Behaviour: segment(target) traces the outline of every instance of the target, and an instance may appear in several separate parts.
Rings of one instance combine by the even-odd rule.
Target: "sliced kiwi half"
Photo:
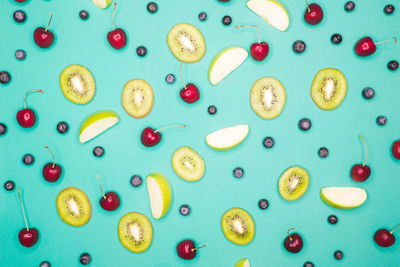
[[[225,236],[228,240],[236,244],[240,245],[244,245],[250,243],[253,239],[255,232],[255,226],[254,222],[252,218],[248,212],[240,208],[233,208],[224,213],[221,222],[222,229]]]
[[[280,82],[280,81],[272,77],[263,77],[255,82],[252,87],[250,95],[250,100],[251,106],[255,113],[259,116],[264,119],[272,119],[278,116],[282,111],[286,101],[286,96],[284,86]]]
[[[85,193],[79,189],[74,187],[68,187],[61,191],[58,195],[56,199],[56,204],[58,213],[61,219],[66,223],[73,226],[83,226],[88,222],[91,217],[91,205],[89,199]]]
[[[140,79],[132,79],[125,84],[123,89],[122,98],[122,104],[125,111],[131,116],[135,118],[143,118],[149,114],[153,106],[154,99],[154,95],[152,87],[144,80]]]
[[[342,72],[336,69],[331,68],[327,68],[319,71],[315,76],[312,83],[311,90],[311,94],[312,98],[315,103],[320,109],[327,110],[331,110],[337,108],[341,104],[345,97],[347,93],[347,82],[345,77]]]
[[[129,250],[135,253],[140,253],[146,251],[152,243],[153,235],[153,228],[151,223],[148,218],[144,215],[140,213],[136,212],[128,213],[121,218],[118,225],[118,233],[119,239],[122,245]]]
[[[190,181],[196,181],[202,178],[204,174],[205,168],[205,163],[202,157],[195,151],[191,148],[187,146],[183,146],[175,151],[172,157],[172,165],[174,170],[178,176],[185,180]]]
[[[169,32],[167,36],[167,42],[171,52],[178,60],[182,62],[191,63],[198,62],[204,56],[206,48],[205,42],[203,36],[199,30],[194,26],[190,24],[183,23],[179,23],[174,26]]]
[[[60,76],[60,85],[63,93],[66,98],[72,102],[78,104],[85,104],[90,102],[93,98],[95,94],[96,87],[95,82],[93,76],[89,70],[83,66],[79,65],[70,65],[63,70]]]
[[[281,196],[285,199],[289,201],[293,201],[301,197],[307,190],[309,183],[309,175],[306,170],[298,166],[294,166],[289,168],[280,176],[279,183],[279,192]]]

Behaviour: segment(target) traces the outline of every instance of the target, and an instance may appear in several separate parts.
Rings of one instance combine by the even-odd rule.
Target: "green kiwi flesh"
[[[240,245],[244,245],[250,243],[253,239],[255,232],[255,226],[254,222],[252,218],[248,212],[242,209],[238,208],[233,208],[224,213],[221,222],[222,229],[225,236],[228,240],[236,244]]]
[[[197,28],[190,24],[183,23],[179,23],[174,26],[169,32],[167,36],[167,41],[169,48],[172,53],[178,60],[182,62],[191,63],[198,62],[204,56],[206,47],[204,39],[202,34]]]
[[[153,107],[154,99],[154,95],[152,87],[144,80],[138,79],[132,79],[126,83],[123,89],[122,98],[122,104],[125,111],[131,116],[135,118],[142,118],[148,115]]]
[[[202,178],[204,174],[205,168],[205,163],[202,157],[195,151],[189,147],[183,146],[175,151],[172,157],[172,165],[174,170],[178,176],[185,180],[190,181],[196,181]]]
[[[63,70],[60,76],[60,85],[63,93],[66,98],[72,102],[78,104],[85,104],[90,102],[93,98],[95,94],[96,87],[95,82],[93,76],[89,70],[83,66],[79,65],[70,65]]]
[[[272,77],[263,77],[254,83],[251,90],[250,97],[251,106],[255,113],[259,116],[264,119],[272,119],[278,116],[282,111],[286,101],[286,96],[284,86],[280,82],[280,81]]]
[[[279,192],[281,196],[285,199],[289,201],[293,201],[301,197],[307,190],[309,183],[309,175],[306,170],[298,166],[294,166],[287,169],[281,176],[279,180]]]
[[[327,68],[319,71],[315,76],[312,83],[311,90],[311,94],[312,98],[315,103],[320,109],[327,110],[331,110],[337,108],[341,104],[345,97],[347,93],[347,82],[342,72],[336,69],[331,68]]]
[[[135,253],[140,253],[146,251],[152,243],[153,235],[153,228],[151,223],[148,218],[144,215],[140,213],[136,212],[128,213],[121,218],[118,225],[118,233],[119,239],[122,245],[129,250]]]
[[[89,200],[87,196],[84,192],[77,188],[73,187],[68,187],[61,191],[58,195],[56,199],[56,204],[58,213],[61,219],[66,223],[73,226],[82,226],[86,224],[90,220],[91,216],[91,205]]]

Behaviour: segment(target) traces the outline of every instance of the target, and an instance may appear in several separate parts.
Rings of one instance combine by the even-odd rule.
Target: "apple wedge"
[[[167,179],[162,174],[158,173],[153,173],[148,175],[146,179],[147,184],[147,188],[149,196],[152,214],[152,215],[156,220],[164,216],[168,211],[170,207],[172,199],[172,190],[170,185]]]
[[[247,3],[248,8],[258,15],[260,16],[268,22],[268,24],[281,31],[285,31],[289,26],[289,17],[287,9],[279,2],[275,0],[249,0]]]
[[[242,142],[247,136],[249,131],[249,125],[238,125],[236,126],[230,127],[218,130],[211,133],[206,136],[206,143],[212,148],[218,150],[227,150],[232,148],[236,146]]]
[[[93,3],[98,7],[104,9],[108,7],[112,2],[112,0],[92,0]]]
[[[216,85],[219,83],[227,76],[244,62],[248,56],[248,52],[244,49],[240,47],[228,47],[219,52],[215,57],[211,64],[209,68],[208,76],[210,81],[212,85]]]
[[[104,110],[92,114],[87,117],[82,124],[80,129],[79,140],[82,144],[94,138],[113,126],[120,120],[118,114],[113,111],[108,110]]]
[[[365,202],[367,198],[367,194],[365,190],[361,188],[353,187],[326,187],[321,189],[320,196],[323,201],[327,204],[335,208],[344,209],[352,209],[361,206]]]
[[[245,258],[238,260],[234,267],[250,267],[250,263],[249,259]]]

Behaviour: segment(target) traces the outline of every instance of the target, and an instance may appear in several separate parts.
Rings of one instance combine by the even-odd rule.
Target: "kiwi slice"
[[[125,84],[123,89],[122,98],[122,104],[125,111],[131,116],[135,118],[143,118],[149,114],[153,106],[153,102],[154,96],[152,87],[144,80],[138,79],[132,79]]]
[[[128,213],[121,218],[118,225],[118,233],[119,239],[122,245],[129,250],[135,253],[140,253],[146,251],[152,243],[153,235],[153,228],[151,223],[148,218],[144,215],[140,213],[136,212]]]
[[[79,65],[70,65],[63,70],[60,76],[60,85],[63,93],[66,98],[72,102],[78,104],[85,104],[90,102],[93,98],[95,94],[96,85],[93,76],[89,70],[83,66]]]
[[[242,209],[238,208],[233,208],[224,213],[221,222],[222,229],[225,236],[228,240],[236,244],[240,245],[244,245],[250,243],[253,239],[255,232],[255,226],[254,222],[252,218],[248,212]]]
[[[206,47],[204,39],[202,34],[197,28],[190,24],[183,23],[179,23],[174,26],[169,32],[167,36],[167,42],[171,52],[179,61],[188,63],[192,63],[197,62],[204,56]]]
[[[298,166],[294,166],[289,168],[280,176],[279,183],[279,192],[282,197],[286,200],[293,201],[301,197],[307,190],[309,183],[309,176],[306,170]]]
[[[341,104],[345,97],[347,92],[347,82],[342,72],[336,69],[331,68],[327,68],[319,71],[315,76],[312,83],[311,90],[311,94],[312,98],[315,103],[320,109],[327,110],[331,110],[337,108]]]
[[[189,147],[183,146],[175,151],[172,157],[172,165],[174,170],[178,176],[185,180],[190,181],[196,181],[202,178],[204,174],[205,168],[205,163],[202,157],[195,151]]]
[[[91,217],[91,205],[89,200],[87,196],[84,192],[77,188],[73,187],[68,187],[61,191],[58,195],[56,199],[57,210],[60,217],[64,222],[70,225],[75,226],[83,226],[88,222]]]
[[[282,111],[286,101],[286,97],[285,90],[283,86],[280,81],[272,77],[263,77],[254,83],[251,90],[250,97],[251,106],[255,113],[259,116],[264,119],[272,119],[278,116]]]

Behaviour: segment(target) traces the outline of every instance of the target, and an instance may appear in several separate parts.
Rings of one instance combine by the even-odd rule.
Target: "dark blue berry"
[[[9,180],[10,181],[6,181],[4,185],[4,188],[8,191],[10,191],[14,190],[15,186],[15,183],[13,181]]]
[[[69,128],[69,125],[66,123],[68,122],[62,121],[58,123],[57,126],[57,130],[60,134],[64,134],[68,132]]]
[[[332,35],[331,38],[331,42],[334,44],[340,44],[342,41],[342,35],[338,33],[336,33]]]
[[[264,199],[260,199],[258,203],[259,208],[263,210],[267,209],[269,207],[269,203],[268,200]]]
[[[307,131],[311,128],[311,124],[312,125],[310,120],[306,118],[302,118],[299,122],[298,124],[299,128],[303,131]]]
[[[355,3],[353,1],[349,1],[347,2],[346,2],[344,7],[345,11],[349,12],[354,10],[355,6]]]
[[[387,66],[389,70],[395,71],[396,70],[399,68],[399,62],[395,60],[391,60],[393,61],[388,62]]]
[[[153,2],[150,2],[149,4],[148,2],[147,9],[150,13],[154,13],[157,12],[158,8],[157,4]]]
[[[342,256],[344,256],[342,251],[338,250],[334,252],[334,255],[335,259],[340,260],[344,257]]]
[[[22,162],[26,165],[28,165],[28,166],[33,164],[35,160],[34,156],[31,154],[27,154],[23,156]]]
[[[274,145],[274,139],[271,137],[265,137],[263,140],[263,144],[265,148],[272,148]]]
[[[232,22],[232,18],[229,16],[227,15],[222,18],[222,23],[227,26],[231,24]]]
[[[389,15],[393,13],[395,9],[395,7],[393,5],[389,4],[390,5],[386,5],[384,8],[384,13],[387,15]]]
[[[244,170],[240,167],[238,167],[234,169],[233,172],[234,177],[239,178],[243,177],[244,173]]]
[[[333,225],[337,224],[338,223],[338,219],[337,216],[333,215],[330,215],[328,218],[328,222]]]
[[[322,158],[324,158],[328,157],[329,153],[328,149],[325,147],[321,147],[318,151],[318,155]]]
[[[93,150],[93,152],[94,156],[98,157],[102,157],[103,156],[105,151],[103,147],[99,146],[96,146]]]
[[[387,123],[387,118],[385,116],[381,115],[377,117],[376,121],[378,125],[383,126]]]
[[[217,110],[216,106],[212,105],[208,107],[208,112],[211,116],[212,115],[216,114]]]
[[[200,12],[198,16],[200,21],[205,21],[207,18],[207,14],[205,12],[201,12],[201,14]]]
[[[51,267],[51,263],[48,261],[43,261],[40,265],[39,267]]]
[[[83,10],[79,12],[79,17],[83,20],[87,20],[89,18],[89,14],[88,11],[84,10]]]
[[[0,83],[4,84],[8,84],[9,83],[11,79],[11,74],[10,76],[9,72],[5,71],[1,71],[0,74]]]
[[[91,261],[91,257],[89,253],[84,253],[82,254],[81,254],[79,258],[79,262],[83,265],[88,265]]]
[[[294,42],[292,47],[294,52],[300,54],[304,52],[306,48],[306,44],[302,41],[300,40],[298,40]]]
[[[143,57],[147,54],[147,50],[146,47],[142,46],[138,46],[140,47],[137,47],[136,51],[138,56]]]
[[[133,175],[130,180],[130,184],[134,187],[138,187],[142,184],[142,180],[141,176],[137,175]]]
[[[25,12],[21,10],[18,10],[14,12],[13,15],[14,20],[18,23],[22,23],[26,20],[26,16],[27,17]]]
[[[375,93],[374,89],[367,87],[363,89],[362,92],[362,96],[366,99],[372,99],[374,97]]]
[[[314,267],[314,264],[312,262],[308,261],[304,263],[303,266],[304,267]]]
[[[1,123],[0,124],[0,136],[5,134],[7,131],[7,126],[5,124]]]
[[[166,77],[166,82],[169,84],[173,84],[175,81],[175,76],[172,74],[168,74]]]
[[[186,216],[188,216],[190,214],[191,210],[190,206],[185,204],[183,205],[181,205],[179,209],[181,215]]]
[[[15,56],[17,59],[22,61],[23,60],[26,58],[26,53],[25,51],[20,49],[21,50],[17,50],[15,53]]]

